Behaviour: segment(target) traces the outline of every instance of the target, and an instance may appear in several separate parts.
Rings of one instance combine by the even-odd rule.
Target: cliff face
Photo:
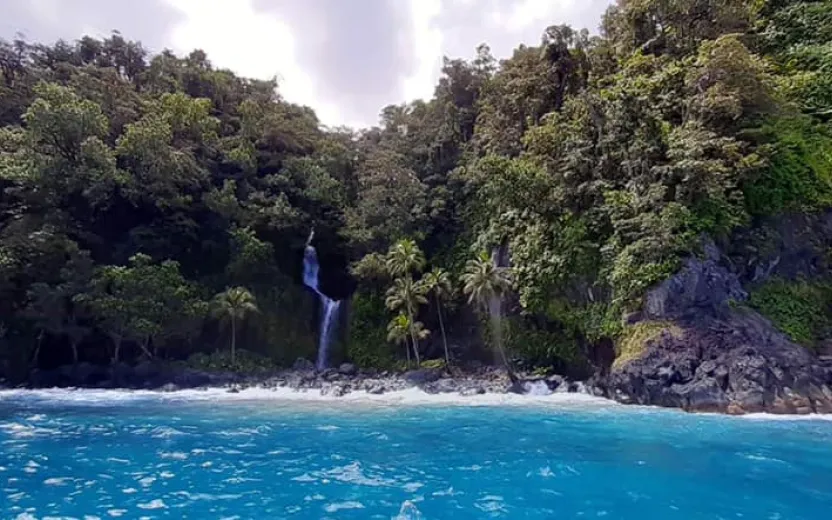
[[[681,271],[652,290],[647,296],[644,310],[640,315],[631,317],[630,332],[620,343],[626,347],[598,386],[606,395],[621,402],[678,407],[692,411],[739,413],[769,412],[774,413],[832,413],[832,360],[819,356],[791,340],[762,315],[747,306],[748,293],[741,282],[743,273],[729,267],[732,263],[712,244],[705,247],[705,258],[689,259]],[[806,267],[816,268],[818,263],[811,259],[814,248],[803,249],[803,241],[790,239],[784,250],[782,240],[769,254],[781,260],[759,257],[757,265],[767,266],[762,269],[747,262],[743,265],[752,273],[748,279],[770,276],[778,268],[803,273]]]

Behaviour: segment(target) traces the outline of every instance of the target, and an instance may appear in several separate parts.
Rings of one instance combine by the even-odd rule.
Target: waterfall
[[[337,316],[341,301],[337,300],[333,300],[321,294],[321,298],[323,307],[323,315],[319,343],[318,356],[316,364],[316,369],[321,370],[327,368],[328,352],[329,345],[331,342],[337,320]]]
[[[318,353],[316,364],[317,369],[321,370],[327,367],[327,359],[329,346],[336,327],[338,311],[340,307],[341,301],[331,299],[322,293],[319,288],[319,267],[316,249],[311,244],[314,230],[308,239],[304,254],[304,261],[303,278],[304,284],[314,290],[319,297],[323,308],[320,330]]]

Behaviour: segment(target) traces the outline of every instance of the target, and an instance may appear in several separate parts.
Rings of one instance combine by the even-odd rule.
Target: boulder
[[[214,374],[207,373],[202,371],[191,369],[185,369],[173,375],[173,384],[181,388],[194,388],[215,385],[219,385],[227,381],[226,379]]]
[[[357,375],[358,371],[357,367],[351,363],[344,363],[339,366],[338,372],[343,375],[351,377]]]
[[[421,386],[438,380],[441,376],[441,372],[436,369],[417,369],[406,372],[403,377],[408,383],[418,386]]]
[[[292,367],[296,371],[306,372],[311,371],[315,371],[316,368],[314,363],[304,358],[297,358]]]
[[[434,382],[426,384],[423,388],[427,393],[435,394],[438,393],[451,393],[459,391],[459,384],[458,380],[447,378],[443,378]]]

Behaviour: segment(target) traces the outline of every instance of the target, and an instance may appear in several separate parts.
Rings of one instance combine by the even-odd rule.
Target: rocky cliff
[[[681,271],[648,293],[643,313],[630,317],[629,336],[622,339],[619,355],[606,377],[600,379],[597,385],[601,393],[622,402],[677,407],[692,411],[740,413],[768,412],[775,413],[832,413],[832,361],[809,351],[777,330],[770,321],[745,305],[748,295],[741,283],[741,279],[716,247],[710,244],[705,248],[704,258],[690,258]]]

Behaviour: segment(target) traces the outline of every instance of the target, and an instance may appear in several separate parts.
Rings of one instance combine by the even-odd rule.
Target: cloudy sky
[[[227,67],[242,75],[266,79],[277,75],[282,95],[290,101],[312,106],[326,125],[368,126],[376,123],[381,106],[431,96],[443,56],[471,58],[478,43],[489,43],[496,58],[507,57],[519,43],[537,44],[544,27],[561,22],[596,31],[601,15],[611,0],[0,0],[0,37],[11,38],[20,32],[31,41],[73,40],[86,33],[103,37],[115,28],[128,38],[138,40],[154,52],[168,47],[182,54],[201,47],[216,66]]]

